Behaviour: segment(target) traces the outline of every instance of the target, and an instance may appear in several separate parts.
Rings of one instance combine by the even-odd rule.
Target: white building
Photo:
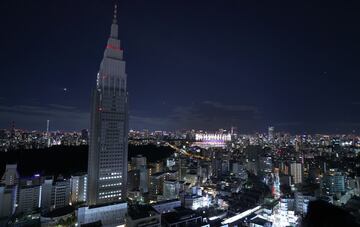
[[[187,208],[194,210],[196,210],[199,208],[208,207],[210,204],[210,198],[206,196],[194,195],[186,195],[184,198],[184,207]]]
[[[71,188],[71,200],[70,200],[72,204],[80,203],[82,202],[86,202],[87,190],[87,174],[83,174],[81,175],[77,175],[71,176],[70,180]]]
[[[293,184],[298,184],[302,183],[303,179],[303,165],[300,163],[291,163],[290,165],[290,169],[291,175],[293,178]]]
[[[78,225],[80,226],[84,224],[94,223],[97,222],[101,221],[103,227],[104,226],[119,226],[125,223],[125,215],[127,211],[127,203],[119,203],[117,204],[100,206],[88,207],[80,207],[78,210]]]

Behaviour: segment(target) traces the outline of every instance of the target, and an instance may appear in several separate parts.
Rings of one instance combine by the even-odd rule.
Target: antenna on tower
[[[118,31],[117,16],[117,5],[115,2],[114,8],[113,21],[111,26],[111,30],[110,37],[113,38],[117,39],[118,35]]]
[[[47,120],[46,135],[47,143],[47,147],[50,147],[50,141],[49,128],[50,120]]]
[[[113,22],[115,25],[117,22],[117,5],[115,2],[114,9]]]

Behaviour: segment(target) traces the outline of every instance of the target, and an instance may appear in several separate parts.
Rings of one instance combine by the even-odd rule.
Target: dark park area
[[[31,176],[35,174],[46,175],[60,175],[67,176],[79,172],[87,172],[88,154],[88,146],[84,145],[82,146],[55,146],[48,148],[42,149],[19,150],[4,152],[0,152],[0,175],[4,172],[6,164],[17,164],[18,168],[19,174],[23,176]],[[129,145],[129,160],[133,157],[139,155],[145,156],[149,162],[155,162],[169,157],[174,151],[172,148],[152,145]]]

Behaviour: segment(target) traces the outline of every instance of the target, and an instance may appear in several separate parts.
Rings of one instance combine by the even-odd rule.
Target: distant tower
[[[49,128],[50,124],[49,126],[50,122],[50,120],[47,120],[46,133],[47,147],[50,147],[50,141]]]
[[[301,147],[301,138],[298,136],[296,136],[295,143],[295,151],[298,152],[300,151]]]
[[[15,136],[15,121],[12,121],[11,130],[11,138],[14,138]]]
[[[115,6],[113,22],[111,26],[111,31],[97,77],[97,85],[93,92],[90,131],[90,136],[88,166],[88,205],[96,205],[110,203],[124,200],[126,196],[127,175],[128,169],[127,161],[128,157],[128,130],[127,93],[126,84],[127,76],[125,72],[125,62],[123,59],[123,51],[120,46],[120,41],[118,37],[117,12],[117,7]]]
[[[274,128],[275,127],[271,126],[269,127],[268,128],[268,140],[272,142],[274,139]]]
[[[50,120],[47,120],[47,124],[46,131],[47,135],[49,132],[49,128]]]

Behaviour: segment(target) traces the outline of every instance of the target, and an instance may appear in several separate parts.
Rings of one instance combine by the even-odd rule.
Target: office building
[[[306,214],[308,209],[309,202],[314,200],[317,199],[313,195],[301,192],[295,192],[295,211],[300,214]]]
[[[123,58],[123,53],[118,36],[117,11],[115,6],[113,22],[111,26],[111,31],[97,77],[97,83],[93,93],[90,130],[90,138],[88,164],[88,205],[97,205],[122,201],[126,198],[127,172],[128,167],[127,163],[128,155],[128,133],[127,92],[126,84],[127,76],[125,72],[125,62]]]
[[[10,186],[18,184],[19,178],[19,174],[17,170],[17,166],[16,164],[12,164],[10,165],[6,165],[5,172],[2,177],[1,182],[5,184],[6,186]]]
[[[51,197],[52,199],[53,185],[53,178],[51,177],[47,178],[45,178],[41,186],[42,186],[41,195],[41,210],[46,213],[50,211],[52,207],[52,202]]]
[[[90,227],[91,226],[90,224],[94,223],[101,223],[103,227],[104,226],[120,226],[124,224],[125,219],[125,215],[127,212],[127,203],[117,203],[115,204],[84,207],[80,207],[78,210],[78,215],[77,215],[79,227],[80,226],[88,223]]]
[[[31,185],[25,185],[20,187],[18,191],[19,196],[18,194],[19,199],[18,200],[18,204],[16,209],[16,213],[30,214],[31,213],[39,209],[41,205],[41,186],[39,185],[33,185],[29,184]]]
[[[179,194],[179,192],[180,186],[178,181],[174,180],[165,180],[163,184],[163,197],[165,200],[169,200],[178,198]]]
[[[298,184],[302,183],[303,179],[303,165],[300,163],[291,163],[290,165],[290,169],[291,175],[293,179],[293,184]]]
[[[68,206],[70,202],[70,181],[66,179],[60,178],[53,183],[52,190],[51,200],[52,202],[52,207],[53,209],[57,209],[63,207]]]
[[[338,193],[343,193],[346,191],[345,184],[345,175],[333,169],[330,169],[328,173],[325,175],[321,181],[321,185],[323,192],[327,195],[334,195]]]
[[[71,188],[71,203],[74,204],[79,203],[86,202],[87,194],[87,174],[80,174],[72,176],[71,176],[70,180]]]

